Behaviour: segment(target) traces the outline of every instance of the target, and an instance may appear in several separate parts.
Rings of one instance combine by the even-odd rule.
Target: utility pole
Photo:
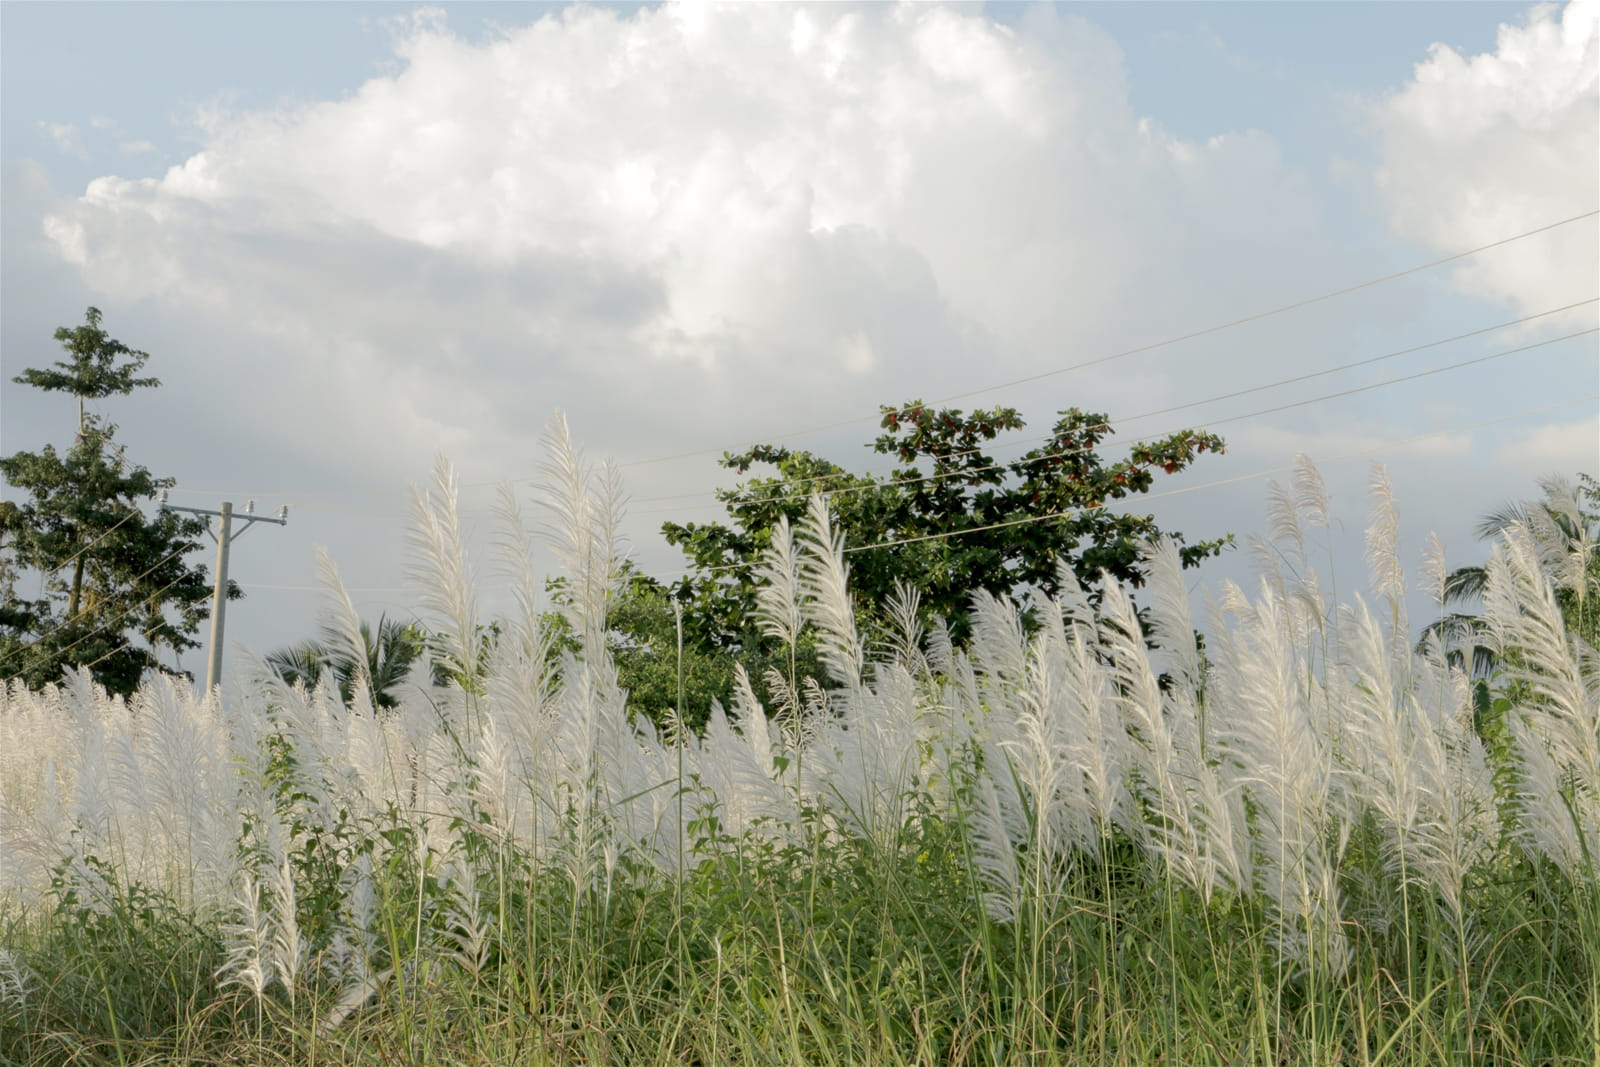
[[[249,500],[240,516],[246,524],[236,533],[232,533],[232,523],[235,516],[231,501],[223,501],[219,510],[202,509],[174,506],[167,503],[167,493],[164,489],[160,496],[161,510],[185,512],[199,516],[207,516],[207,531],[217,544],[217,560],[211,620],[211,632],[205,692],[208,696],[216,685],[220,685],[227,585],[227,576],[230,544],[258,521],[286,525],[288,506],[283,506],[276,517],[257,516],[253,514],[255,501]],[[220,516],[220,529],[218,533],[211,533],[209,516]]]

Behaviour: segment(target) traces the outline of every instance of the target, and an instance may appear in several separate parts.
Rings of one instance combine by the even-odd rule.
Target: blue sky
[[[712,489],[715,451],[775,437],[865,466],[871,422],[789,439],[786,432],[871,414],[879,403],[953,395],[1178,335],[1406,268],[1600,206],[1595,7],[1473,3],[1134,4],[610,9],[609,16],[551,5],[254,4],[6,4],[0,8],[0,157],[5,218],[0,270],[3,451],[59,439],[67,408],[8,383],[20,368],[52,360],[50,333],[96,303],[114,335],[151,353],[163,390],[104,406],[137,460],[180,481],[180,502],[213,508],[222,495],[292,505],[290,527],[253,532],[233,564],[251,596],[230,614],[230,635],[261,649],[300,638],[315,626],[313,545],[328,547],[365,613],[405,612],[402,490],[443,450],[472,484],[532,474],[545,421],[561,407],[588,453],[629,462],[706,449],[712,455],[625,469],[636,504],[628,529],[641,566],[665,574],[677,561],[653,533],[661,519],[713,519],[715,507],[663,514],[650,498]],[[1390,465],[1412,547],[1434,528],[1457,563],[1477,558],[1472,521],[1544,474],[1598,467],[1594,402],[1390,449],[1392,443],[1600,392],[1593,333],[1528,353],[1348,397],[1220,424],[1231,453],[1172,482],[1177,487],[1243,480],[1149,502],[1161,522],[1196,536],[1261,531],[1263,480],[1244,477],[1293,460],[1366,452]],[[1493,253],[1226,332],[962,403],[1015,404],[1038,433],[1068,404],[1125,417],[1368,357],[1597,296],[1594,218]],[[1595,326],[1593,304],[1527,326],[1238,400],[1127,424],[1125,436],[1215,421]],[[1350,540],[1330,546],[1340,573],[1358,573],[1367,458],[1332,459],[1326,472]],[[487,487],[462,498],[481,548]],[[1248,580],[1247,551],[1205,574]]]

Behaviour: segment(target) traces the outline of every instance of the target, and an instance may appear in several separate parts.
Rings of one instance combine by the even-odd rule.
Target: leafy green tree
[[[50,392],[64,392],[77,398],[76,435],[64,453],[47,444],[39,453],[19,452],[0,459],[0,474],[26,497],[0,504],[0,583],[6,596],[0,610],[0,679],[20,678],[33,688],[59,680],[65,670],[85,665],[109,692],[131,695],[148,669],[184,675],[161,662],[162,649],[178,654],[199,644],[194,635],[209,613],[210,584],[204,567],[186,565],[184,557],[200,547],[205,522],[162,510],[148,517],[139,506],[175,483],[128,462],[115,439],[115,427],[85,409],[85,403],[160,385],[157,378],[136,376],[149,357],[112,338],[101,327],[101,311],[90,307],[83,326],[57,329],[55,336],[69,356],[48,369],[28,369],[12,380]],[[17,595],[15,588],[31,574],[41,577],[41,597],[29,601]],[[243,595],[230,582],[229,599]]]
[[[886,477],[854,473],[811,453],[767,444],[724,457],[722,465],[743,474],[759,463],[774,468],[777,476],[752,479],[719,494],[732,523],[664,523],[665,538],[684,551],[695,571],[674,590],[689,606],[685,614],[697,641],[714,648],[746,650],[763,647],[754,625],[758,561],[781,515],[798,525],[812,492],[826,493],[845,538],[857,608],[870,625],[901,584],[920,591],[924,611],[944,618],[958,643],[968,635],[968,597],[978,588],[1028,602],[1059,590],[1058,564],[1066,562],[1087,587],[1104,571],[1136,587],[1144,581],[1138,545],[1161,535],[1153,516],[1115,512],[1105,506],[1149,490],[1157,473],[1177,473],[1205,452],[1223,452],[1225,442],[1216,435],[1190,430],[1134,446],[1125,459],[1107,463],[1097,449],[1112,431],[1104,415],[1065,410],[1044,442],[1013,461],[997,462],[985,451],[985,443],[1025,425],[1016,409],[935,410],[916,400],[901,407],[881,407],[883,433],[871,445],[878,454],[895,457],[900,466]],[[1232,535],[1179,548],[1185,567],[1223,550]]]
[[[787,667],[786,655],[780,664],[765,648],[751,647],[737,650],[704,641],[684,616],[680,687],[679,619],[673,589],[625,562],[623,584],[607,615],[608,646],[617,669],[619,684],[628,691],[630,712],[648,717],[657,727],[668,727],[675,717],[686,729],[703,729],[714,699],[729,708],[734,695],[736,665],[743,664],[759,699],[770,708],[775,705],[767,680],[768,667]],[[552,636],[552,653],[578,650],[578,640],[564,616],[555,611],[543,616],[543,625]],[[796,651],[801,675],[821,678],[824,672],[809,639]],[[566,595],[564,578],[553,578],[546,585],[556,601]]]

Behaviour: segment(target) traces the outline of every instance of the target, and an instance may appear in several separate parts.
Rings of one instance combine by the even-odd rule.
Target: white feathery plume
[[[0,857],[0,898],[8,897],[27,906],[47,891],[51,871],[71,848],[70,798],[77,766],[80,735],[71,713],[63,706],[61,688],[51,685],[37,693],[30,692],[19,677],[8,684],[0,680]]]
[[[1585,522],[1575,486],[1565,476],[1555,475],[1539,479],[1544,498],[1526,511],[1530,532],[1538,549],[1543,568],[1558,588],[1569,589],[1581,608],[1591,592],[1587,573],[1595,549],[1588,523]]]
[[[860,687],[864,658],[848,587],[848,567],[845,562],[843,534],[834,534],[827,503],[821,494],[813,494],[801,533],[801,582],[806,610],[815,626],[821,655],[835,681],[848,688]]]
[[[1443,610],[1448,573],[1443,545],[1435,532],[1430,531],[1425,538],[1422,565],[1420,573],[1421,587],[1434,605]]]
[[[33,990],[34,982],[32,974],[21,959],[5,948],[0,948],[0,1009],[11,1011],[20,1011],[25,1008]]]
[[[1028,642],[1018,606],[1008,597],[998,597],[989,591],[980,589],[972,593],[970,656],[977,675],[982,699],[990,703],[992,710],[1004,707],[1020,687],[1026,684],[1028,668],[1027,658]]]
[[[776,781],[780,778],[773,755],[774,744],[781,743],[781,737],[771,724],[754,692],[750,679],[742,663],[736,663],[734,675],[734,711],[738,717],[743,738],[757,764],[768,779]]]
[[[922,650],[924,632],[920,617],[921,594],[919,590],[897,579],[884,607],[889,624],[889,654],[908,669],[918,674],[925,673],[928,668]]]
[[[567,598],[560,608],[584,644],[586,658],[599,657],[604,647],[604,627],[608,606],[619,584],[617,525],[621,514],[621,488],[614,469],[607,464],[598,491],[591,490],[593,479],[571,441],[564,414],[556,412],[544,437],[547,457],[539,466],[542,478],[540,491],[550,518],[541,525],[546,541],[561,562],[569,585]]]
[[[1188,593],[1182,576],[1182,566],[1176,542],[1164,535],[1157,542],[1143,546],[1141,555],[1146,565],[1151,594],[1150,619],[1155,646],[1166,651],[1174,690],[1192,696],[1200,682],[1200,659],[1191,618]]]
[[[38,870],[25,871],[24,856],[50,866],[64,853],[71,828],[65,798],[70,794],[81,734],[71,714],[62,705],[62,690],[55,685],[33,694],[19,678],[0,682],[0,852],[12,861],[0,866],[0,895],[40,886]]]
[[[93,853],[100,858],[116,857],[118,867],[124,877],[137,882],[147,876],[146,863],[151,862],[150,847],[155,844],[150,824],[156,817],[154,800],[146,795],[150,782],[141,769],[134,720],[123,701],[108,705],[106,743],[107,765],[103,772],[109,776],[112,816],[105,839],[93,843]]]
[[[1518,832],[1522,847],[1529,855],[1546,857],[1575,879],[1594,876],[1587,868],[1586,856],[1596,856],[1600,835],[1586,841],[1585,828],[1564,800],[1567,792],[1563,771],[1527,716],[1513,716],[1510,724],[1515,746],[1518,774],[1517,794]]]
[[[618,564],[628,556],[626,539],[621,535],[621,525],[625,517],[627,498],[621,473],[611,458],[602,459],[599,471],[591,478],[596,484],[592,492],[595,502],[595,536],[599,550],[598,557],[606,564],[602,574],[608,599],[620,588],[620,569]]]
[[[1201,699],[1202,666],[1176,542],[1166,537],[1146,548],[1151,598],[1150,615],[1154,640],[1166,653],[1170,684],[1161,695],[1162,714],[1171,735],[1181,786],[1195,831],[1198,835],[1204,883],[1237,892],[1247,887],[1250,869],[1250,837],[1241,793],[1226,787],[1209,759]],[[1314,584],[1315,571],[1306,572]]]
[[[1022,893],[1022,879],[1018,864],[1015,843],[1009,830],[996,784],[996,775],[1008,775],[1003,757],[996,753],[998,765],[993,774],[982,774],[977,785],[976,802],[970,816],[974,860],[979,874],[990,890],[983,895],[988,915],[996,922],[1007,923],[1015,921]]]
[[[1473,728],[1470,694],[1465,676],[1447,667],[1435,644],[1430,657],[1416,659],[1411,670],[1412,688],[1403,692],[1394,685],[1395,668],[1386,660],[1390,650],[1379,626],[1359,597],[1344,613],[1345,669],[1351,673],[1345,752],[1362,805],[1375,815],[1384,833],[1389,872],[1412,883],[1428,885],[1442,897],[1459,923],[1465,914],[1464,885],[1469,870],[1489,857],[1499,838],[1492,777],[1484,749]]]
[[[61,688],[64,705],[71,712],[78,737],[78,754],[73,782],[73,799],[69,810],[71,822],[86,839],[95,842],[104,841],[110,834],[115,807],[106,717],[102,712],[103,690],[97,695],[87,671],[81,669],[64,676],[64,684]]]
[[[471,863],[453,851],[446,863],[444,871],[444,932],[449,944],[451,957],[476,979],[488,963],[497,938],[494,917],[483,908]]]
[[[1413,709],[1399,696],[1390,667],[1388,643],[1361,597],[1341,609],[1342,669],[1349,674],[1348,700],[1351,705],[1340,747],[1357,784],[1351,794],[1360,798],[1363,807],[1372,809],[1387,834],[1386,846],[1394,870],[1415,862],[1411,842],[1423,817],[1424,798],[1413,743]]]
[[[1295,455],[1292,479],[1295,508],[1310,521],[1325,528],[1329,525],[1331,512],[1330,504],[1324,480],[1309,456],[1302,452]]]
[[[1437,784],[1430,792],[1436,811],[1437,845],[1425,864],[1436,888],[1445,898],[1460,924],[1465,922],[1465,884],[1469,871],[1492,858],[1500,843],[1501,823],[1496,807],[1497,796],[1489,757],[1475,728],[1471,688],[1465,674],[1447,667],[1440,656],[1424,666],[1431,686],[1438,694],[1437,700],[1424,692],[1418,702],[1432,730],[1431,751],[1439,752]]]
[[[307,947],[298,924],[298,907],[292,867],[289,857],[285,856],[271,871],[270,880],[272,903],[272,935],[268,953],[273,968],[293,1005],[297,991],[299,974],[307,955]]]
[[[316,546],[315,556],[318,579],[323,588],[323,602],[319,615],[331,658],[344,659],[354,667],[351,687],[369,695],[364,710],[371,710],[370,695],[371,681],[366,638],[362,633],[359,615],[343,583],[337,567],[324,547]]]
[[[1015,692],[1015,732],[996,743],[1006,753],[1008,769],[1017,779],[1021,801],[1027,812],[1029,828],[1029,863],[1049,864],[1071,844],[1082,844],[1088,820],[1080,818],[1059,837],[1056,832],[1062,820],[1054,816],[1059,807],[1072,812],[1075,806],[1066,796],[1070,769],[1065,757],[1066,740],[1059,730],[1063,717],[1057,714],[1059,693],[1053,662],[1039,654],[1041,643],[1036,643],[1027,662],[1027,677]]]
[[[1136,740],[1130,747],[1148,806],[1159,821],[1145,823],[1140,829],[1147,834],[1150,848],[1168,870],[1209,900],[1219,887],[1219,875],[1225,867],[1208,849],[1204,814],[1195,807],[1190,784],[1203,772],[1198,756],[1198,737],[1178,734],[1164,712],[1163,700],[1143,642],[1140,624],[1128,594],[1107,574],[1102,581],[1101,649],[1109,660],[1121,715]]]
[[[1518,735],[1525,794],[1532,794],[1534,782],[1547,787],[1551,763],[1562,790],[1539,797],[1525,796],[1523,805],[1527,821],[1554,843],[1570,836],[1589,848],[1590,879],[1600,863],[1600,781],[1600,672],[1597,660],[1575,635],[1568,634],[1533,536],[1524,525],[1508,527],[1486,565],[1485,607],[1490,636],[1510,677],[1524,684],[1530,697],[1515,714],[1528,727]],[[1554,857],[1576,876],[1582,870],[1581,849]],[[1565,814],[1573,823],[1571,831],[1557,832],[1548,824]],[[1561,810],[1538,814],[1528,809],[1541,803]]]
[[[1068,760],[1080,774],[1083,799],[1100,838],[1109,838],[1116,827],[1132,834],[1137,813],[1126,783],[1126,771],[1133,759],[1126,730],[1122,724],[1108,670],[1096,661],[1084,630],[1075,626],[1069,635],[1062,633],[1064,647],[1059,657],[1065,672],[1063,691],[1066,701]]]
[[[1275,480],[1270,480],[1267,485],[1268,540],[1264,543],[1287,555],[1290,564],[1298,570],[1305,566],[1304,532],[1300,522],[1300,511],[1289,489]],[[1272,570],[1276,571],[1277,555],[1269,551],[1268,559]]]
[[[779,721],[798,721],[802,702],[802,695],[790,687],[789,680],[786,674],[775,666],[768,666],[764,675],[764,679]],[[742,669],[742,665],[736,663],[736,670]]]
[[[738,839],[762,823],[773,829],[785,829],[796,816],[793,799],[772,777],[769,748],[765,767],[757,756],[750,739],[735,732],[720,703],[714,699],[703,739],[696,743],[699,772],[704,784],[710,788],[718,804],[724,828]],[[759,729],[765,742],[764,722],[754,723],[746,719],[745,730]]]
[[[270,719],[278,735],[295,755],[293,770],[296,790],[304,796],[299,807],[318,828],[329,829],[338,821],[339,804],[335,791],[330,785],[330,768],[337,768],[335,775],[349,767],[340,758],[345,710],[330,679],[323,679],[308,696],[300,685],[291,690],[273,709]]]
[[[1585,680],[1579,672],[1577,658],[1569,648],[1569,636],[1551,585],[1541,570],[1537,547],[1527,529],[1519,525],[1509,528],[1486,564],[1485,612],[1490,636],[1512,677],[1525,682],[1535,697],[1533,710],[1542,721],[1534,724],[1551,730],[1546,735],[1559,762],[1587,768],[1600,767],[1600,731],[1596,731]],[[1520,656],[1505,656],[1514,649]]]
[[[873,687],[863,686],[839,695],[836,706],[841,714],[823,728],[814,761],[808,754],[808,766],[816,766],[825,788],[842,804],[844,812],[865,836],[880,842],[890,842],[904,825],[906,799],[924,790],[919,746],[921,713],[916,682],[904,668],[895,664],[880,665]]]
[[[239,921],[224,925],[224,932],[227,938],[227,955],[216,976],[222,986],[236,984],[244,986],[259,1001],[274,980],[275,974],[270,951],[274,936],[270,914],[260,904],[261,891],[252,874],[245,873],[241,875],[239,890],[235,902],[240,916]]]
[[[1236,784],[1249,793],[1256,816],[1257,850],[1251,867],[1264,887],[1276,930],[1274,938],[1287,957],[1305,963],[1311,953],[1335,970],[1346,962],[1348,949],[1337,929],[1340,907],[1333,857],[1324,839],[1331,829],[1343,844],[1349,824],[1330,826],[1331,759],[1313,722],[1309,695],[1300,681],[1304,671],[1280,595],[1263,579],[1260,600],[1252,607],[1236,589],[1224,588],[1225,605],[1241,618],[1242,634],[1237,635],[1220,620],[1213,629],[1217,651],[1208,702],[1220,752]]]
[[[1398,518],[1392,488],[1385,469],[1380,463],[1373,462],[1369,485],[1372,504],[1366,536],[1366,556],[1374,592],[1386,600],[1390,608],[1390,635],[1398,650],[1409,645],[1404,604],[1405,589],[1404,574],[1398,551]]]
[[[1070,628],[1080,628],[1092,633],[1096,622],[1094,609],[1069,560],[1062,559],[1057,561],[1056,574],[1057,589],[1053,599],[1065,625]]]
[[[475,740],[476,751],[469,754],[468,762],[463,771],[465,789],[477,811],[469,813],[476,823],[475,830],[492,834],[498,838],[515,834],[514,777],[509,740],[502,735],[495,714],[485,714]]]
[[[470,679],[478,670],[478,632],[474,582],[462,543],[459,523],[457,478],[454,468],[442,455],[436,460],[433,485],[425,491],[414,486],[410,490],[412,523],[406,538],[411,557],[409,573],[417,585],[423,609],[439,617],[434,629],[443,642],[443,651]]]
[[[773,528],[769,545],[762,553],[755,575],[758,582],[756,620],[764,634],[783,644],[791,646],[797,642],[804,620],[801,609],[802,598],[800,553],[787,516],[782,514]]]
[[[514,490],[509,484],[501,484],[499,497],[493,509],[497,522],[495,538],[497,569],[513,593],[519,611],[511,621],[511,635],[527,655],[538,652],[541,662],[545,657],[547,643],[540,620],[542,599],[542,586],[534,563],[526,524]]]
[[[228,882],[232,867],[233,836],[238,824],[229,825],[233,812],[230,798],[233,769],[225,735],[216,717],[213,702],[197,702],[186,689],[181,691],[169,676],[161,675],[148,680],[135,697],[138,710],[140,759],[149,783],[148,791],[159,807],[151,813],[167,839],[167,850],[177,867],[170,873],[181,878],[181,896],[188,904],[214,896]]]

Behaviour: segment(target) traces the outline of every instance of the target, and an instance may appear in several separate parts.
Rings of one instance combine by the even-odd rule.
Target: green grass
[[[1394,596],[1387,630],[1363,608],[1330,610],[1317,595],[1234,596],[1208,639],[1209,671],[1179,670],[1161,686],[1130,603],[1110,585],[1096,611],[1065,594],[1028,634],[1009,605],[977,603],[971,649],[860,666],[839,547],[814,507],[794,594],[826,641],[835,687],[802,730],[769,722],[751,696],[670,744],[630,717],[597,628],[554,671],[534,613],[513,622],[463,690],[420,687],[383,712],[258,679],[218,705],[152,684],[131,707],[78,683],[50,694],[0,693],[0,1063],[68,1064],[1030,1065],[1600,1067],[1600,673],[1600,655],[1564,630],[1535,554],[1511,543],[1489,563],[1491,620],[1507,645],[1504,729],[1487,750],[1473,728],[1470,689],[1436,654],[1412,655]],[[1156,631],[1177,663],[1192,631],[1173,545],[1151,588]],[[475,634],[449,514],[430,525],[436,602],[460,607],[455,636]],[[605,582],[574,583],[594,593],[585,618],[603,617]],[[50,882],[29,862],[63,855]]]
[[[318,1030],[340,990],[328,977],[305,980],[292,1005],[279,987],[258,1001],[237,986],[220,987],[214,975],[225,954],[219,924],[192,918],[157,894],[135,889],[93,908],[67,894],[51,912],[14,918],[5,942],[30,971],[30,994],[0,1017],[0,1059],[25,1064],[243,1063],[822,1064],[1593,1064],[1593,908],[1553,872],[1508,859],[1498,878],[1473,886],[1474,954],[1464,962],[1452,957],[1434,907],[1419,905],[1409,945],[1398,923],[1353,930],[1353,964],[1339,977],[1286,972],[1249,897],[1204,903],[1157,880],[1136,848],[1115,846],[1102,865],[1083,858],[1015,924],[994,924],[983,909],[958,819],[928,813],[913,818],[890,846],[836,836],[807,847],[733,847],[691,869],[682,892],[648,869],[617,874],[611,890],[573,894],[569,883],[518,856],[480,855],[478,899],[495,935],[472,961],[458,958],[436,879],[397,860],[380,881],[378,968],[403,963],[366,1006],[328,1034]]]

